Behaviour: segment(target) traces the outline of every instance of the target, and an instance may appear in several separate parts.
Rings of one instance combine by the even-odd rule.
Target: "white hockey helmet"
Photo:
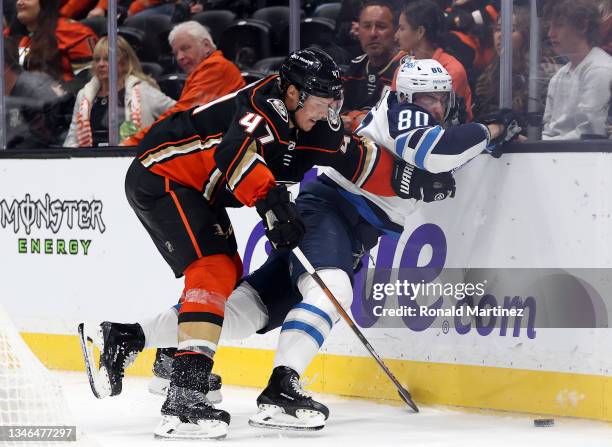
[[[418,93],[441,92],[448,92],[448,99],[444,118],[446,119],[450,111],[454,104],[454,93],[452,87],[452,79],[445,68],[437,61],[433,59],[422,59],[418,60],[407,57],[402,62],[396,74],[393,84],[392,89],[396,92],[398,101],[402,102],[406,101],[412,103],[414,94]]]

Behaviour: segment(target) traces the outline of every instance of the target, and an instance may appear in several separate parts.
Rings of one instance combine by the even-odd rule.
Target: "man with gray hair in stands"
[[[606,123],[610,106],[610,85],[612,81],[612,57],[597,46],[601,17],[596,3],[592,0],[561,0],[553,6],[550,19],[549,40],[555,52],[569,60],[551,79],[548,89],[544,118],[542,138],[546,140],[577,139],[589,136],[607,137]]]
[[[202,25],[195,21],[187,21],[177,25],[171,30],[168,39],[178,65],[188,76],[186,80],[180,97],[176,104],[159,117],[158,121],[176,112],[187,110],[195,106],[204,104],[242,88],[246,84],[237,66],[223,56],[222,52],[218,50],[208,30]],[[148,128],[125,141],[122,145],[133,146],[137,145],[147,132]]]

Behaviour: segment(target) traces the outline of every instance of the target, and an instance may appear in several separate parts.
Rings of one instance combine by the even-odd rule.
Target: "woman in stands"
[[[174,105],[175,101],[162,93],[153,79],[143,73],[141,65],[134,51],[122,37],[118,36],[117,41],[118,67],[119,109],[120,137],[124,139],[149,126],[165,111]],[[64,146],[71,147],[90,147],[108,144],[108,106],[109,84],[108,39],[104,36],[96,45],[93,56],[92,79],[79,91],[74,108],[72,121]]]
[[[472,95],[466,72],[462,64],[453,56],[445,52],[443,48],[446,37],[446,22],[443,11],[437,4],[430,0],[416,0],[405,4],[401,11],[398,29],[396,35],[400,50],[407,52],[416,59],[433,59],[439,62],[448,72],[452,79],[453,90],[458,97],[462,98],[465,103],[465,110],[467,114],[467,121],[472,121]]]
[[[528,73],[530,13],[527,7],[515,6],[513,10],[512,51],[513,60],[512,65],[512,108],[518,115],[523,132],[526,133],[527,127],[528,95]],[[475,89],[477,99],[473,114],[478,118],[498,109],[499,105],[499,87],[501,40],[501,15],[497,22],[494,32],[494,46],[496,54],[494,59],[478,79]],[[546,101],[547,87],[551,78],[560,66],[556,63],[549,50],[544,47],[538,80],[540,92],[538,102],[542,108]]]
[[[16,16],[6,33],[19,43],[20,64],[28,71],[39,71],[47,73],[56,80],[65,82],[72,81],[79,72],[90,66],[94,47],[98,37],[89,27],[74,21],[59,16],[59,0],[16,0]]]

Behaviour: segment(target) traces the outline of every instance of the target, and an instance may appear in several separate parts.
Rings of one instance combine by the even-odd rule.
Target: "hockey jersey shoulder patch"
[[[272,107],[280,116],[283,120],[284,122],[288,123],[288,113],[285,105],[283,101],[277,98],[269,98],[271,99],[267,99],[267,101]]]

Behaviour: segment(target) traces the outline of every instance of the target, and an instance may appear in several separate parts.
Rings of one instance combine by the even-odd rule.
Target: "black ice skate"
[[[248,420],[250,425],[258,427],[293,430],[318,430],[323,428],[330,412],[326,406],[314,400],[302,387],[299,380],[299,375],[291,368],[280,366],[274,369],[268,385],[260,395],[257,400],[259,412]]]
[[[137,324],[124,324],[108,322],[103,322],[98,326],[92,327],[83,323],[79,324],[78,329],[83,354],[91,388],[94,395],[100,399],[109,395],[114,396],[120,394],[122,389],[122,381],[125,370],[135,359],[138,354],[143,350],[145,339],[141,326]],[[94,347],[100,348],[99,366],[96,366],[94,355]]]
[[[148,387],[150,393],[160,395],[166,395],[170,384],[170,379],[172,371],[172,362],[177,348],[158,348],[156,354],[155,361],[153,365],[153,377]],[[221,388],[222,384],[221,377],[211,372],[209,382],[209,392],[205,395],[210,403],[217,404],[222,402]]]
[[[154,432],[155,437],[169,439],[218,439],[226,437],[231,416],[225,411],[215,408],[206,397],[208,390],[208,377],[212,368],[212,360],[202,355],[186,355],[174,358],[171,382],[166,399],[161,410],[162,420]]]

